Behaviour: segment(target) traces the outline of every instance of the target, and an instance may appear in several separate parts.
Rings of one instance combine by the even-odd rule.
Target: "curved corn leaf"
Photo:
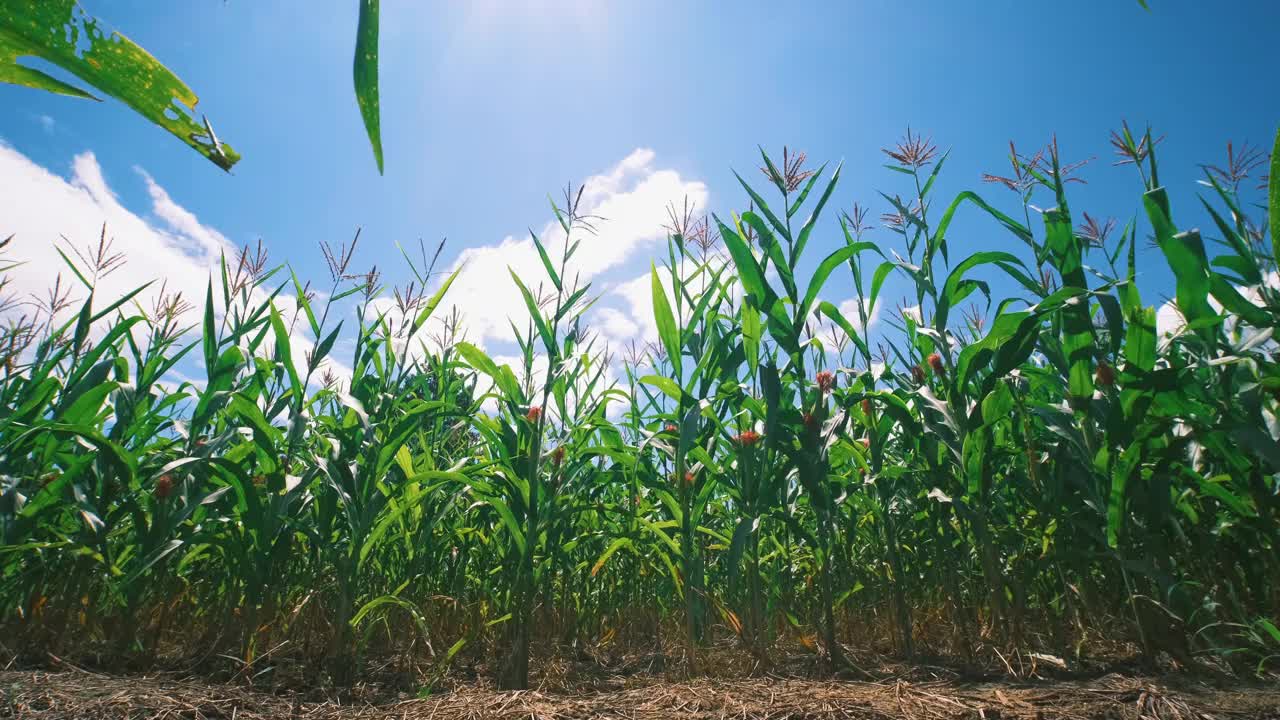
[[[379,173],[384,171],[383,153],[380,135],[380,107],[378,73],[379,24],[379,0],[359,0],[359,19],[353,65],[354,85],[359,108],[371,145]]]
[[[102,92],[123,102],[148,120],[168,131],[224,170],[230,170],[240,156],[217,138],[207,120],[197,122],[192,115],[198,100],[193,91],[150,54],[117,32],[107,33],[99,21],[87,15],[75,0],[0,0],[0,81],[82,98],[96,99],[93,95],[18,62],[22,57],[37,57],[61,67]]]

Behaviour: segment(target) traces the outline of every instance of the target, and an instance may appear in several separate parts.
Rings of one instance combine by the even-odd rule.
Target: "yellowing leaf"
[[[740,620],[735,613],[727,609],[724,612],[725,619],[737,635],[741,636],[743,632],[743,626]]]
[[[107,33],[96,19],[88,16],[75,0],[0,0],[0,81],[82,98],[97,99],[89,93],[17,62],[22,57],[36,57],[63,68],[103,93],[121,101],[147,119],[165,129],[226,171],[240,159],[235,151],[219,141],[208,122],[193,115],[198,98],[188,86],[149,53],[117,32]]]
[[[412,456],[407,447],[402,445],[396,453],[394,457],[397,464],[401,469],[406,477],[410,478],[414,476]]]

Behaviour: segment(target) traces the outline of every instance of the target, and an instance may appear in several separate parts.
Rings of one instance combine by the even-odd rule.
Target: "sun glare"
[[[605,4],[599,0],[477,0],[469,4],[465,24],[472,30],[482,30],[514,22],[526,28],[543,29],[550,27],[560,27],[570,30],[590,30],[604,20]]]

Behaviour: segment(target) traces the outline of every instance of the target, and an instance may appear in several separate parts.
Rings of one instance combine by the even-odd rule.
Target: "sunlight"
[[[130,3],[105,0],[0,0],[0,369],[0,717],[462,718],[485,717],[1045,717],[1280,718],[1280,94],[1258,91],[1257,70],[1273,65],[1280,4],[1115,0],[1109,3],[627,2],[620,0],[347,0],[342,3]]]
[[[470,30],[484,30],[515,20],[527,29],[530,25],[540,29],[546,26],[561,27],[568,30],[590,30],[598,27],[603,20],[606,5],[598,0],[476,0],[469,4],[465,24]]]

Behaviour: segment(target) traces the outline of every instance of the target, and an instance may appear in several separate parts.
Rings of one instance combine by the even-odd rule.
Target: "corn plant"
[[[731,641],[762,669],[804,647],[817,667],[852,672],[847,647],[1000,669],[1011,650],[1067,665],[1120,650],[1147,662],[1265,674],[1276,666],[1279,379],[1277,344],[1280,185],[1273,151],[1266,185],[1255,184],[1267,154],[1233,146],[1225,164],[1205,166],[1198,207],[1175,210],[1153,134],[1124,127],[1111,138],[1120,162],[1137,172],[1135,215],[1123,224],[1080,211],[1070,190],[1080,170],[1054,142],[1029,155],[1010,146],[1009,176],[985,176],[1005,197],[964,189],[940,204],[946,155],[913,131],[887,151],[896,192],[884,192],[883,228],[871,228],[863,205],[838,214],[840,169],[806,169],[803,153],[761,154],[768,194],[742,179],[744,211],[703,217],[673,206],[664,257],[648,270],[657,341],[616,350],[589,329],[595,299],[572,265],[597,223],[577,191],[551,207],[560,227],[554,238],[532,237],[543,277],[511,273],[527,314],[511,323],[516,360],[503,363],[465,340],[465,308],[437,317],[455,276],[434,271],[441,252],[403,255],[411,280],[387,293],[379,271],[353,271],[356,242],[323,248],[331,276],[324,294],[252,248],[219,263],[200,301],[152,284],[109,299],[97,290],[124,259],[111,252],[107,231],[89,249],[64,248],[67,270],[37,302],[5,293],[18,261],[0,257],[0,624],[15,655],[52,652],[138,662],[154,654],[229,666],[237,677],[261,677],[287,656],[351,683],[372,663],[407,662],[430,685],[460,662],[487,666],[502,688],[527,688],[545,653],[593,657],[618,644],[645,650],[644,668],[702,672]],[[1001,248],[958,253],[956,222],[965,215],[1007,237]],[[1162,259],[1173,275],[1172,299],[1162,305],[1138,267]],[[906,289],[898,312],[886,310],[893,287]]]

